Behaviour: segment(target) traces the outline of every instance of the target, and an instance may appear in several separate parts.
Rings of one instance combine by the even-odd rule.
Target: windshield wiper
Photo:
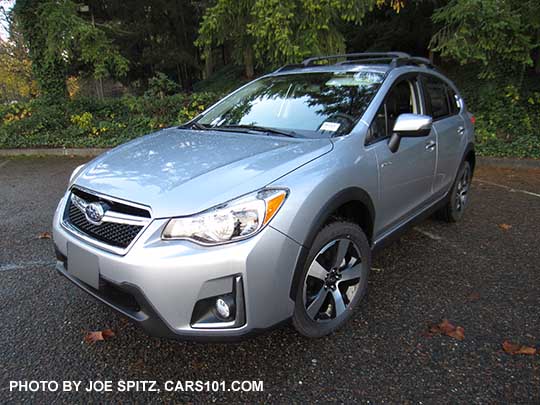
[[[292,131],[285,131],[273,128],[261,126],[253,125],[245,125],[240,124],[236,125],[229,125],[217,126],[210,129],[219,130],[221,129],[226,130],[236,130],[240,129],[241,130],[252,131],[263,132],[283,136],[289,137],[293,137],[297,136],[296,132]]]
[[[205,125],[201,124],[196,121],[183,125],[182,125],[177,128],[184,129],[190,129],[205,130],[209,130],[213,128],[208,127]]]

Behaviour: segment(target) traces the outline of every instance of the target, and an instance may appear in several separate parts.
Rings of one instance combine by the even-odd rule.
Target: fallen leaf
[[[94,343],[97,341],[100,341],[105,340],[101,331],[95,331],[93,332],[88,332],[84,338],[85,343],[89,344]]]
[[[108,339],[114,337],[115,335],[115,333],[110,329],[106,329],[102,331],[102,334],[104,339]]]
[[[468,297],[467,296],[468,301],[472,302],[477,301],[480,299],[480,294],[477,292],[474,292],[470,293]]]
[[[39,232],[38,239],[51,239],[52,236],[50,232],[41,232],[40,234]]]
[[[451,323],[446,319],[443,319],[439,324],[433,325],[428,329],[431,334],[442,334],[453,338],[459,340],[463,340],[465,336],[464,335],[464,328],[460,326],[456,326]]]
[[[528,355],[532,355],[536,354],[537,350],[535,348],[514,343],[505,340],[502,345],[504,351],[509,354],[513,355],[518,354]]]
[[[139,359],[131,365],[131,369],[132,368],[136,370],[140,370],[144,369],[145,365],[144,361],[143,359]]]
[[[464,334],[464,328],[458,325],[454,331],[449,331],[449,332],[445,334],[450,337],[454,338],[458,340],[464,340],[465,335]]]
[[[102,331],[95,331],[87,332],[87,333],[84,338],[85,343],[90,344],[94,343],[98,341],[103,341],[107,339],[109,339],[115,336],[115,333],[110,329],[106,329]]]
[[[503,223],[498,225],[501,230],[506,231],[507,231],[512,228],[512,225],[506,224],[507,223]]]

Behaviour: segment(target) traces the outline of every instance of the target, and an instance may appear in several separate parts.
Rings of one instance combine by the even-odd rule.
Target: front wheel
[[[448,222],[456,222],[461,219],[468,203],[472,178],[472,171],[470,163],[468,161],[464,161],[459,170],[453,186],[450,192],[449,198],[447,203],[438,213],[440,218]]]
[[[341,221],[331,223],[323,228],[317,236],[308,254],[300,279],[296,293],[295,309],[292,321],[298,332],[307,337],[320,337],[331,333],[344,324],[351,316],[354,309],[366,294],[368,282],[368,276],[371,264],[371,250],[367,239],[362,229],[356,224]]]

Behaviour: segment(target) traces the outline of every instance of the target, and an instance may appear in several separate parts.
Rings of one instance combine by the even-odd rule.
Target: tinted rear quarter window
[[[428,76],[424,80],[426,93],[426,100],[428,104],[428,111],[431,111],[431,114],[434,120],[443,118],[451,115],[447,90],[447,86],[444,82],[437,78]]]

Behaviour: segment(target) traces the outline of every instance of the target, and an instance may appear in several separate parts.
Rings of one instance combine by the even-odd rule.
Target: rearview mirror
[[[405,113],[398,116],[394,125],[391,137],[388,144],[390,149],[394,154],[399,148],[401,138],[406,137],[423,137],[429,135],[432,125],[432,117],[425,115]]]

